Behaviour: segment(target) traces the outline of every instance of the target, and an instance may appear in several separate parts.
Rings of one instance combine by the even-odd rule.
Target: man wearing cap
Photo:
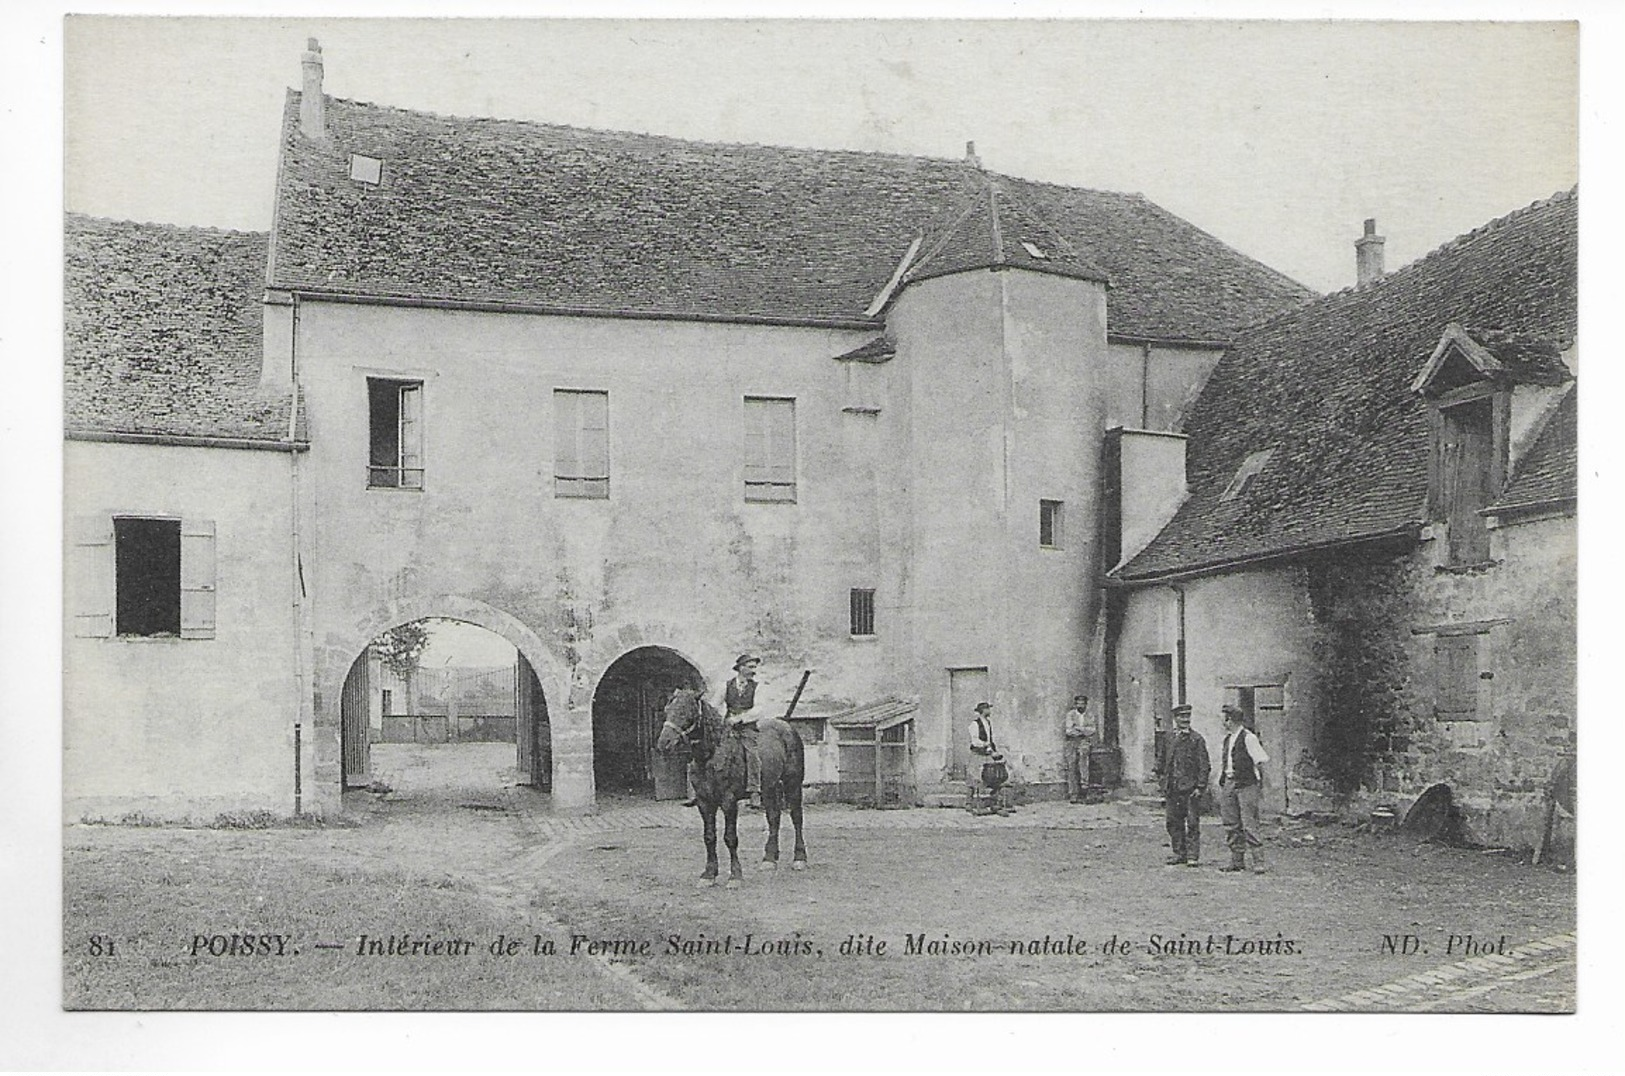
[[[1269,759],[1256,735],[1245,727],[1242,710],[1230,704],[1221,708],[1226,734],[1223,744],[1220,782],[1220,810],[1231,855],[1230,865],[1220,869],[1229,873],[1246,870],[1246,853],[1252,849],[1254,873],[1263,874],[1266,870],[1259,851],[1262,845],[1259,821],[1262,767]]]
[[[1157,769],[1165,804],[1165,821],[1172,853],[1166,861],[1168,865],[1199,866],[1200,832],[1200,799],[1207,788],[1211,765],[1204,738],[1190,727],[1191,707],[1182,703],[1172,709],[1174,730],[1164,741]]]
[[[1063,733],[1065,744],[1064,763],[1068,788],[1069,801],[1075,804],[1084,802],[1086,792],[1089,785],[1089,759],[1096,733],[1096,723],[1088,707],[1088,696],[1080,693],[1074,696],[1072,708],[1063,716]]]
[[[757,672],[762,663],[761,659],[753,654],[746,653],[740,655],[734,664],[734,676],[728,679],[723,689],[718,707],[726,716],[727,723],[737,731],[746,749],[747,775],[747,788],[752,809],[760,807],[760,766],[757,743],[758,739],[757,719],[762,713],[756,709],[758,690]]]

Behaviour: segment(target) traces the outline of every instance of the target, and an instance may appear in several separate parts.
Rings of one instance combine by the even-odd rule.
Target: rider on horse
[[[725,713],[728,725],[738,734],[746,749],[747,779],[750,804],[753,809],[760,809],[760,762],[758,748],[758,728],[757,721],[761,714],[756,708],[758,688],[757,671],[762,663],[760,657],[747,653],[739,656],[734,665],[734,676],[728,679],[723,689],[719,709]]]

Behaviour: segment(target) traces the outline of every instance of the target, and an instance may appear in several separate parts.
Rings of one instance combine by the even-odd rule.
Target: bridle
[[[705,741],[703,727],[704,715],[703,702],[697,694],[694,699],[694,721],[685,728],[676,724],[668,717],[663,718],[663,728],[671,730],[682,744],[692,753],[695,758],[703,760],[709,757],[710,752],[705,751]]]

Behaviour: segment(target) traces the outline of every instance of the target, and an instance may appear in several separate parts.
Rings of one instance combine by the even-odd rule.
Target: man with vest
[[[968,778],[970,798],[969,808],[974,814],[1007,813],[994,805],[997,788],[989,787],[984,781],[984,763],[1000,758],[994,739],[990,717],[992,709],[991,704],[985,701],[977,704],[969,730],[969,749],[972,756]],[[984,807],[979,801],[984,795],[988,803]]]
[[[1083,803],[1090,783],[1090,754],[1096,735],[1096,723],[1088,707],[1088,695],[1079,694],[1074,697],[1072,708],[1063,716],[1063,733],[1065,744],[1064,763],[1068,788],[1069,801],[1074,804]]]
[[[1261,874],[1266,870],[1259,851],[1262,845],[1259,821],[1262,767],[1269,759],[1256,735],[1245,727],[1242,710],[1226,704],[1221,710],[1226,734],[1223,744],[1220,782],[1220,810],[1231,855],[1230,865],[1220,869],[1229,873],[1246,870],[1246,853],[1252,849],[1254,873]]]
[[[762,663],[760,657],[748,653],[740,655],[734,664],[734,676],[728,679],[722,692],[720,709],[724,712],[728,725],[737,731],[746,749],[747,783],[751,809],[760,809],[760,764],[758,752],[758,719],[762,714],[756,710],[758,690],[757,672]]]
[[[1168,865],[1199,866],[1200,832],[1200,800],[1207,790],[1211,765],[1208,750],[1202,736],[1191,728],[1191,706],[1182,704],[1172,709],[1174,729],[1164,741],[1157,769],[1165,804],[1165,822],[1170,841],[1172,854],[1166,861]]]

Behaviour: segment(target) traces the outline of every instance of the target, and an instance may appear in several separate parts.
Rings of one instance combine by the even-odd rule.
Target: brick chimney
[[[974,141],[966,141],[965,162],[973,168],[980,169],[983,167],[982,162],[976,150]]]
[[[319,42],[314,38],[308,38],[307,49],[302,58],[303,81],[300,108],[300,128],[303,135],[311,139],[325,138],[325,100],[323,92],[323,61]]]
[[[1364,234],[1355,242],[1357,257],[1357,287],[1364,288],[1378,280],[1384,275],[1384,248],[1385,238],[1376,234],[1376,222],[1374,218],[1369,218],[1364,221]]]

